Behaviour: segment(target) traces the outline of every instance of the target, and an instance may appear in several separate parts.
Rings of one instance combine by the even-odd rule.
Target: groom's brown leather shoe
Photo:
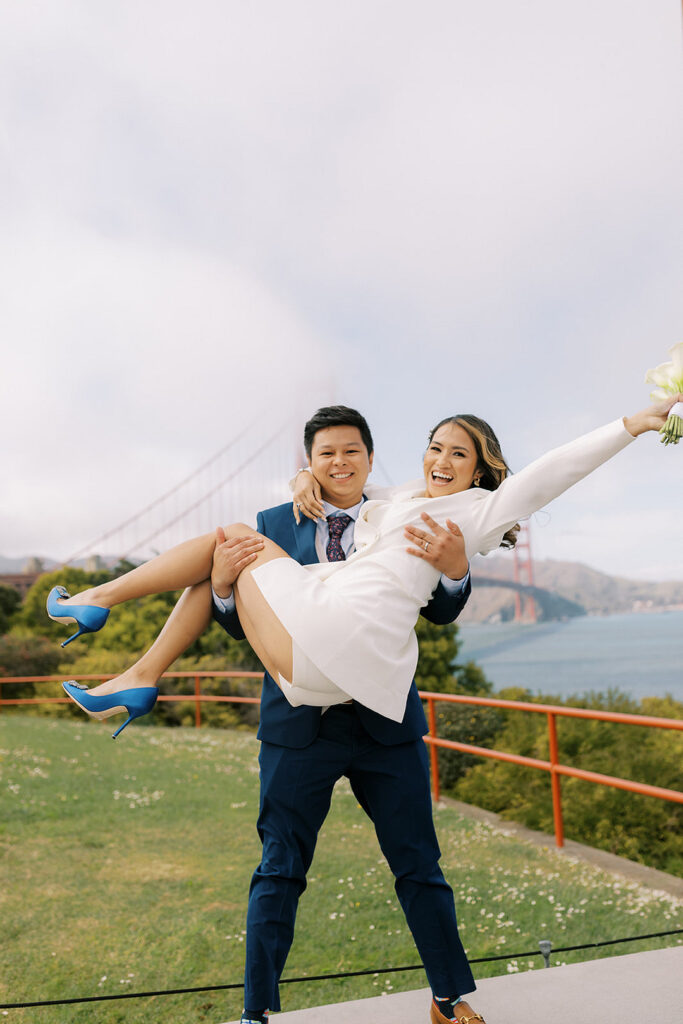
[[[452,1024],[453,1021],[457,1024],[470,1024],[470,1022],[481,1022],[481,1024],[485,1024],[484,1018],[479,1014],[475,1012],[467,1002],[461,1000],[454,1005],[451,1004],[449,1008],[452,1012],[452,1016],[445,1016],[434,999],[432,1001],[430,1010],[431,1014],[431,1024]]]

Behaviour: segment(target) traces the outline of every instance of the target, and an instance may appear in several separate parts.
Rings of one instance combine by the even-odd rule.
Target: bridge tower
[[[522,523],[515,548],[513,549],[514,559],[514,579],[516,583],[524,583],[534,587],[533,563],[531,554],[530,535],[528,523]],[[535,623],[537,619],[537,613],[535,601],[533,595],[515,591],[515,612],[514,621],[519,622]]]

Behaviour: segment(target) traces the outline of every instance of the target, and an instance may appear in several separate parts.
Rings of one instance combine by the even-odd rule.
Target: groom
[[[259,731],[261,796],[257,827],[263,846],[262,859],[252,878],[248,904],[244,1011],[241,1024],[266,1024],[269,1010],[280,1010],[278,983],[292,942],[298,900],[304,890],[319,831],[328,812],[335,782],[346,775],[358,802],[372,820],[382,850],[395,877],[396,892],[421,957],[434,995],[431,1013],[433,1023],[481,1019],[459,997],[476,988],[458,933],[452,892],[439,868],[440,851],[433,826],[428,761],[423,735],[428,731],[421,703],[413,681],[402,723],[391,721],[353,701],[324,710],[309,706],[291,707],[272,678],[266,673],[263,683]],[[373,440],[365,419],[355,410],[336,405],[318,410],[304,427],[304,445],[310,468],[321,486],[325,517],[295,521],[291,502],[258,513],[257,530],[277,543],[301,564],[343,559],[353,550],[355,522],[364,499],[363,489],[372,466]],[[463,608],[470,592],[469,572],[461,537],[439,528],[425,556],[443,575],[423,615],[435,624],[451,623]],[[263,542],[252,536],[217,544],[212,575],[215,618],[234,638],[244,638],[232,595],[232,585]]]

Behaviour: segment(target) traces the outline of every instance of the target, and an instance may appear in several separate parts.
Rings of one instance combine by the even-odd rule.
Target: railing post
[[[195,727],[199,729],[201,725],[200,702],[200,677],[196,675],[194,679],[195,707]]]
[[[556,726],[556,715],[550,711],[547,716],[548,720],[549,742],[549,757],[551,765],[551,782],[555,838],[557,847],[563,847],[564,843],[563,818],[562,813],[560,776],[556,770],[559,763],[559,757]]]
[[[430,758],[432,781],[433,798],[436,803],[440,798],[440,785],[438,759],[438,753],[437,748],[434,743],[430,743]],[[432,738],[436,738],[436,725],[435,704],[431,696],[428,700],[428,711],[429,733]]]

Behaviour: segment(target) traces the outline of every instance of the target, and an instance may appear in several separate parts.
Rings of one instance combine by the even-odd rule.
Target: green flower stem
[[[677,415],[669,415],[664,425],[660,430],[662,444],[677,444],[683,435],[683,419]]]

